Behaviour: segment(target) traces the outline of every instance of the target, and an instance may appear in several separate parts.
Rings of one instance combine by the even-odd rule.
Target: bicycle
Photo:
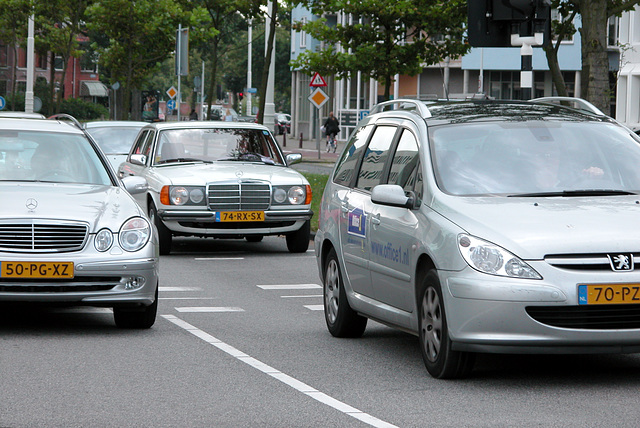
[[[327,153],[331,151],[332,149],[334,154],[335,153],[337,148],[337,142],[336,138],[334,134],[330,134],[328,135],[327,136],[327,140],[326,149]]]

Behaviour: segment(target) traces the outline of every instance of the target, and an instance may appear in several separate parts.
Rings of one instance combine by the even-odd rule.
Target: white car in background
[[[139,176],[147,179],[149,186],[147,192],[135,196],[158,228],[161,254],[170,254],[173,236],[195,236],[231,239],[245,239],[251,242],[258,242],[266,235],[285,235],[288,251],[296,253],[305,251],[309,248],[312,190],[305,177],[288,166],[301,160],[301,154],[283,154],[274,137],[267,127],[254,123],[211,121],[205,122],[192,121],[188,122],[164,122],[148,124],[139,134],[126,161],[119,166],[119,177]]]
[[[98,144],[103,151],[107,156],[114,169],[117,170],[119,166],[126,158],[140,129],[149,123],[142,121],[92,121],[84,123],[84,128]]]

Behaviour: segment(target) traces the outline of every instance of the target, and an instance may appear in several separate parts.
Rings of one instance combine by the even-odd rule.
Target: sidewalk
[[[320,152],[317,148],[317,143],[315,139],[311,140],[302,139],[302,143],[291,134],[287,134],[285,135],[278,135],[276,138],[284,153],[301,153],[303,158],[303,162],[317,162],[326,163],[332,165],[335,163],[345,145],[345,142],[338,142],[336,153],[326,153],[326,138],[320,138]]]

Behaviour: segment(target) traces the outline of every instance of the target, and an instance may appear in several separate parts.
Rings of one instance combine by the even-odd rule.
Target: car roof
[[[4,118],[5,117],[21,118],[30,119],[44,119],[45,117],[43,114],[35,112],[29,113],[30,112],[12,111],[0,111],[0,117]]]
[[[159,130],[180,129],[226,129],[230,128],[239,129],[247,129],[270,130],[265,126],[257,123],[249,122],[210,121],[172,121],[168,122],[156,122],[147,124],[146,128],[151,128]]]
[[[84,128],[112,127],[142,127],[148,124],[150,122],[138,121],[90,121],[83,124]]]
[[[477,99],[450,101],[421,101],[413,99],[400,99],[376,104],[367,118],[373,119],[381,115],[417,115],[424,119],[430,126],[442,124],[497,121],[550,120],[615,122],[612,118],[600,113],[584,108],[567,106],[554,103],[546,99],[542,101],[495,100]]]
[[[9,129],[35,131],[63,132],[66,133],[80,134],[84,135],[83,131],[71,122],[65,120],[51,119],[30,118],[0,117],[0,129]]]

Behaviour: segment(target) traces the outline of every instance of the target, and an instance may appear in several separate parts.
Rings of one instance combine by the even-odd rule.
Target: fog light
[[[140,276],[135,276],[137,277],[132,277],[126,278],[125,286],[125,290],[135,290],[141,288],[145,283],[145,278]]]

